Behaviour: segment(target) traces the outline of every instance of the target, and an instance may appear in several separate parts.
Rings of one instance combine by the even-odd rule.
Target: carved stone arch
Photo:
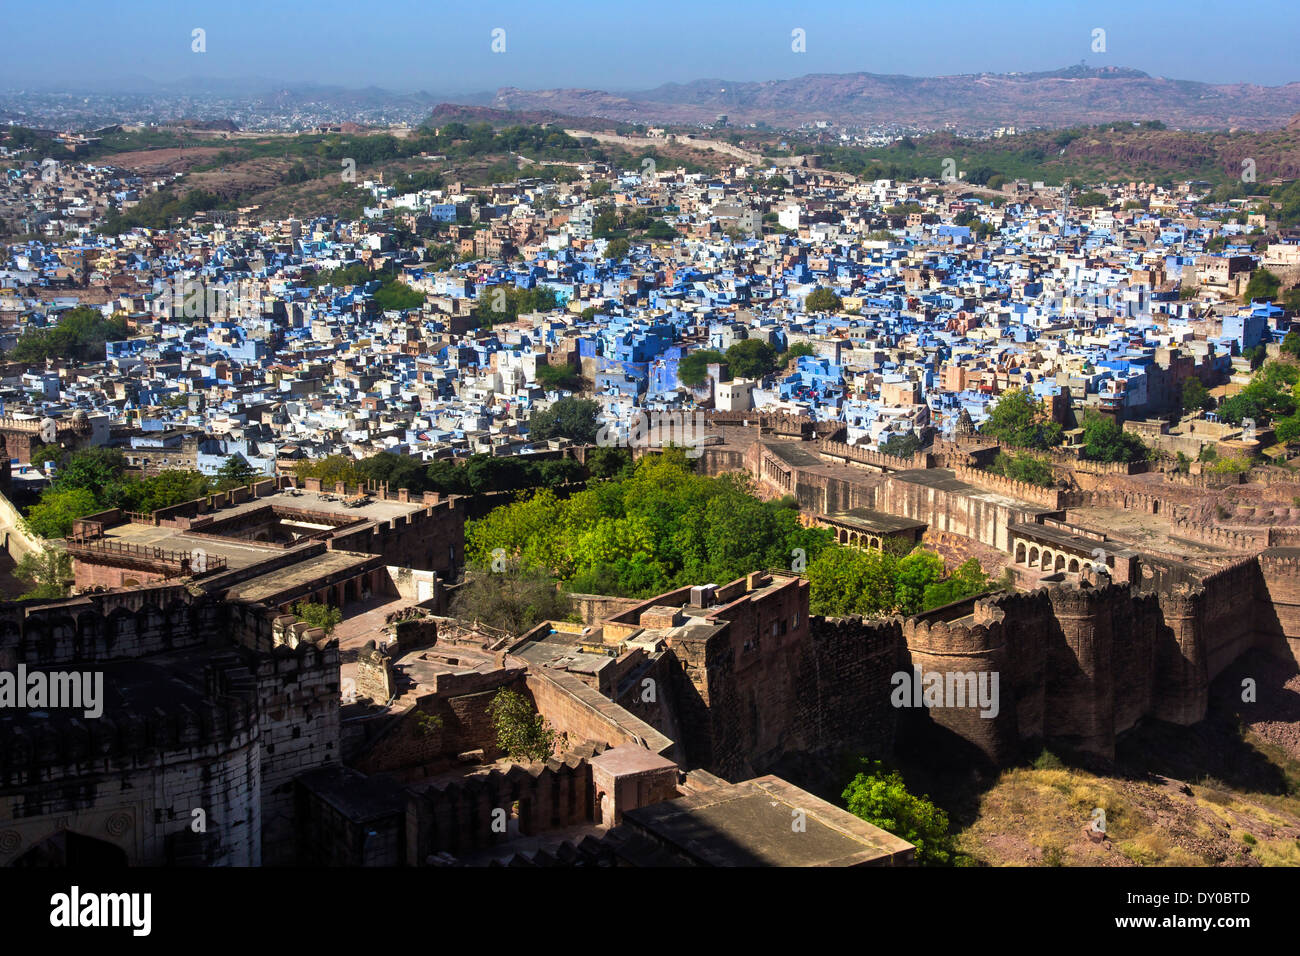
[[[1080,569],[1080,563],[1079,559],[1075,558],[1070,560],[1068,567],[1068,572],[1078,572]]]
[[[75,655],[77,649],[76,644],[79,633],[76,621],[69,613],[56,613],[47,619],[47,632],[57,648],[72,648]]]
[[[135,611],[122,605],[111,610],[105,619],[105,632],[111,642],[116,643],[125,638],[134,638],[139,632],[138,622]]]
[[[1025,542],[1022,540],[1016,542],[1015,546],[1014,563],[1021,565],[1025,564],[1027,557],[1027,550]]]
[[[68,829],[59,829],[31,845],[9,864],[17,868],[51,868],[84,867],[96,869],[105,868],[125,868],[130,864],[127,852],[117,844]]]
[[[84,659],[96,659],[102,656],[111,656],[111,648],[106,645],[102,615],[96,611],[86,611],[76,616],[77,641],[78,653]]]
[[[162,629],[166,621],[163,609],[151,599],[141,604],[135,614],[138,626],[142,632],[149,630]]]
[[[1058,553],[1056,556],[1053,570],[1057,571],[1061,571],[1065,570],[1066,564],[1066,557],[1062,554]]]

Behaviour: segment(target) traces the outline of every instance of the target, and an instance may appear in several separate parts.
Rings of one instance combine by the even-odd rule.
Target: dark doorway
[[[60,831],[30,848],[14,860],[11,865],[15,867],[33,868],[38,867],[60,867],[98,869],[124,868],[128,865],[127,854],[119,847],[110,843],[70,831]]]

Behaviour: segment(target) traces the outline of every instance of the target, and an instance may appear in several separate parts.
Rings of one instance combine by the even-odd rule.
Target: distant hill
[[[995,174],[1008,178],[1022,177],[1055,185],[1067,180],[1086,183],[1172,179],[1200,179],[1218,184],[1239,180],[1244,160],[1251,159],[1259,183],[1300,178],[1300,123],[1293,122],[1286,128],[1261,131],[1203,132],[1164,129],[1155,124],[1125,122],[1064,130],[1040,130],[979,141],[942,132],[879,148],[812,145],[806,149],[820,153],[825,167],[870,178],[935,178],[942,174],[945,160],[951,157],[969,182],[982,183]]]
[[[1096,68],[1079,65],[1048,72],[917,77],[868,73],[814,74],[787,80],[755,82],[703,79],[684,84],[666,84],[649,90],[618,94],[588,89],[498,90],[489,104],[497,109],[550,111],[575,116],[597,116],[629,123],[708,123],[725,113],[733,124],[761,121],[780,126],[820,120],[867,125],[883,123],[936,127],[1045,126],[1055,128],[1120,120],[1159,119],[1169,125],[1190,129],[1278,129],[1300,111],[1300,82],[1272,88],[1250,84],[1218,85],[1154,77],[1137,70],[1116,67]]]
[[[490,123],[495,127],[510,125],[528,125],[561,124],[569,128],[598,130],[618,127],[618,123],[613,120],[587,116],[568,116],[549,110],[504,110],[485,106],[445,102],[434,108],[424,125],[436,127],[446,123],[456,121],[470,124],[484,122]]]

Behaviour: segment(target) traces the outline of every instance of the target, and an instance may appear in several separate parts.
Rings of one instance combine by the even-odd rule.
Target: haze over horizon
[[[21,44],[0,67],[0,87],[121,92],[144,80],[166,86],[181,81],[384,89],[458,95],[501,89],[586,88],[620,92],[711,78],[745,81],[781,80],[810,74],[867,73],[917,76],[1050,71],[1084,61],[1091,67],[1126,67],[1169,79],[1276,86],[1299,80],[1292,51],[1300,33],[1300,8],[1260,2],[1239,4],[1227,18],[1218,3],[1159,0],[1140,6],[1108,0],[1049,8],[1021,0],[994,0],[980,5],[944,0],[881,10],[842,0],[796,10],[771,2],[704,5],[677,2],[621,6],[576,0],[561,10],[508,1],[477,13],[455,13],[415,0],[397,0],[378,9],[327,0],[307,6],[198,2],[181,9],[158,0],[144,0],[116,9],[79,0],[9,10],[8,25]],[[79,50],[75,63],[48,55],[52,46]],[[792,52],[791,30],[805,31],[806,53]],[[191,38],[195,28],[205,30],[206,52],[194,53]],[[492,53],[492,30],[504,29],[505,52]],[[1105,30],[1105,51],[1093,49],[1096,29]]]

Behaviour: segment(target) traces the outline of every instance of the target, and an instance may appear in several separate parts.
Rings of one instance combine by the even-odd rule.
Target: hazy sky
[[[510,86],[634,89],[701,78],[756,80],[857,71],[918,75],[1047,70],[1078,63],[1133,67],[1170,78],[1273,85],[1299,80],[1300,4],[1290,0],[1224,2],[1156,0],[986,0],[810,0],[806,2],[635,0],[537,0],[499,3],[428,0],[272,0],[215,2],[176,0],[46,0],[4,4],[0,84],[9,87],[37,86],[114,87],[132,75],[157,80],[262,77],[283,81],[456,93]],[[191,30],[206,30],[206,53],[191,51]],[[791,30],[806,32],[806,53],[791,52]],[[491,30],[505,29],[505,53],[491,52]],[[1105,29],[1106,53],[1092,51],[1095,28]]]

